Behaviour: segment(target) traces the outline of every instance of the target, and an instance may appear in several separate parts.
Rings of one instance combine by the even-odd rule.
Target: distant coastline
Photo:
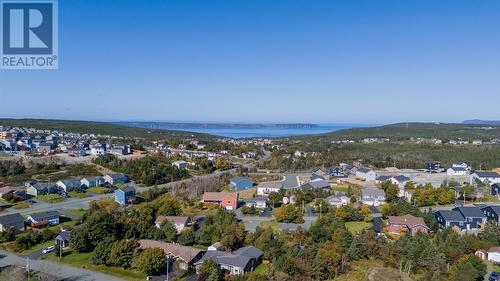
[[[186,131],[209,134],[216,136],[236,138],[247,138],[266,137],[273,138],[321,134],[332,132],[340,130],[361,127],[370,127],[370,125],[350,124],[323,124],[301,123],[286,123],[276,124],[254,123],[243,124],[239,123],[186,123],[164,122],[157,122],[150,121],[146,122],[116,122],[116,124],[135,127],[152,129],[171,130]]]

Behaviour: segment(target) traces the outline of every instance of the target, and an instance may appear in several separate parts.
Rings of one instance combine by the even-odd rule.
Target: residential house
[[[56,188],[58,188],[53,185],[50,185],[46,183],[36,182],[32,183],[29,183],[27,188],[26,190],[26,194],[36,197],[40,195],[43,195],[48,193]]]
[[[74,147],[68,148],[67,151],[68,154],[71,155],[78,157],[82,157],[87,155],[87,152],[85,148],[76,146]]]
[[[172,165],[177,167],[179,170],[186,169],[187,167],[187,162],[183,160],[177,160],[179,161],[174,161],[172,164]]]
[[[242,190],[250,188],[256,183],[251,179],[247,177],[239,176],[235,176],[230,179],[230,185],[236,190]]]
[[[9,194],[13,194],[15,198],[16,197],[22,199],[26,198],[25,197],[25,191],[22,190],[18,188],[9,186],[1,186],[0,189],[0,197],[2,197],[5,195]]]
[[[267,208],[267,204],[268,200],[267,197],[253,197],[255,198],[246,199],[245,201],[245,205],[248,207],[253,207],[259,209]]]
[[[491,185],[491,195],[495,196],[500,199],[500,183],[496,183]]]
[[[97,156],[104,155],[106,152],[105,146],[100,143],[94,143],[90,145],[91,154]]]
[[[417,232],[427,233],[431,231],[431,230],[425,223],[423,218],[410,215],[405,215],[401,216],[388,216],[388,224],[387,229],[389,233],[398,235],[408,231],[414,236]]]
[[[104,182],[111,185],[124,184],[129,182],[129,180],[128,176],[120,173],[115,173],[113,174],[108,174],[104,176],[103,175]]]
[[[28,222],[29,225],[33,228],[39,228],[56,225],[59,224],[60,220],[60,216],[59,212],[55,211],[47,211],[43,212],[40,212],[31,214],[27,216]]]
[[[500,176],[497,172],[489,171],[476,171],[470,175],[470,184],[473,184],[477,181],[475,180],[491,184],[500,183]]]
[[[282,182],[262,182],[257,185],[257,195],[262,196],[267,196],[272,192],[279,192],[283,187],[283,186]]]
[[[223,269],[227,270],[231,275],[240,275],[254,270],[262,261],[263,252],[259,249],[252,246],[248,246],[239,249],[231,253],[220,251],[207,251],[199,261],[195,263],[198,272],[200,266],[206,261],[213,260],[217,264]]]
[[[60,180],[56,182],[56,186],[60,189],[66,192],[72,191],[74,189],[80,190],[81,188],[81,183],[79,179],[73,178],[75,179],[72,179]]]
[[[478,257],[482,260],[486,260],[487,258],[487,251],[484,249],[479,249],[475,251],[474,255]]]
[[[325,200],[329,205],[337,207],[348,205],[350,202],[350,198],[344,195],[336,196],[333,195],[328,197]]]
[[[440,172],[441,170],[441,164],[440,162],[431,160],[427,162],[427,171],[432,172],[430,173]]]
[[[313,182],[316,181],[321,181],[321,180],[325,181],[326,179],[325,177],[313,174],[309,179],[309,181]]]
[[[126,187],[120,189],[116,189],[114,193],[115,197],[115,201],[121,205],[124,206],[134,203],[136,199],[136,189],[130,186]]]
[[[236,209],[238,205],[239,194],[236,192],[226,192],[222,191],[224,192],[205,192],[203,195],[202,201],[205,206],[215,205],[219,206],[228,210],[236,210]]]
[[[486,206],[481,208],[481,210],[487,218],[488,221],[496,223],[497,225],[500,224],[500,206],[494,205],[490,205],[492,206]]]
[[[24,230],[25,229],[25,225],[24,218],[18,213],[14,213],[16,214],[12,214],[1,216],[0,217],[0,232],[4,232],[10,228],[14,229],[15,232],[19,232]]]
[[[346,170],[340,167],[336,166],[331,166],[329,170],[329,174],[330,178],[337,178],[335,179],[347,178],[348,176],[348,170]]]
[[[223,249],[221,242],[217,242],[208,247],[208,251],[219,251]]]
[[[452,176],[460,176],[467,175],[468,171],[465,168],[461,167],[451,167],[447,169],[447,175]]]
[[[476,230],[486,223],[487,218],[480,208],[475,206],[464,206],[460,207],[456,207],[451,210],[442,210],[434,212],[434,216],[436,219],[441,229],[448,227],[454,227],[460,230]]]
[[[373,206],[381,206],[379,205],[385,204],[386,199],[384,190],[380,189],[364,188],[366,189],[361,189],[360,194],[361,194],[360,198],[360,202],[363,204]]]
[[[322,189],[329,189],[330,187],[330,183],[324,180],[318,180],[316,181],[311,181],[307,183],[302,185],[301,188],[305,190]]]
[[[452,164],[452,168],[463,168],[467,171],[470,171],[471,169],[471,168],[467,163],[463,162],[461,163],[454,163]]]
[[[500,264],[500,247],[493,247],[489,249],[488,250],[488,261],[492,263],[499,264]]]
[[[317,168],[312,168],[311,171],[312,174],[315,175],[323,177],[327,175],[328,173],[323,170],[324,169],[319,168],[315,167]]]
[[[366,181],[375,181],[376,179],[376,175],[375,171],[365,168],[358,168],[355,174],[356,178]]]
[[[138,241],[141,249],[154,248],[158,248],[162,249],[170,262],[174,263],[173,269],[177,268],[183,270],[189,270],[193,266],[200,260],[201,260],[205,253],[205,251],[196,248],[185,246],[178,244],[164,242],[160,241],[142,239]]]
[[[111,149],[111,153],[119,155],[129,155],[131,153],[131,149],[129,145],[123,145],[121,146],[115,146]]]
[[[81,187],[87,189],[85,188],[97,187],[103,185],[105,182],[104,178],[99,176],[95,176],[97,177],[92,177],[82,178],[80,181],[80,185]]]
[[[70,243],[71,231],[62,231],[56,236],[55,241],[55,245],[59,246],[59,247],[64,249],[69,247],[71,246]]]
[[[155,226],[160,229],[161,224],[166,221],[167,221],[173,224],[179,234],[186,226],[187,228],[189,221],[189,217],[183,216],[158,216],[156,220],[155,221]]]
[[[39,153],[48,154],[52,152],[53,152],[53,144],[44,142],[38,145],[37,150]]]

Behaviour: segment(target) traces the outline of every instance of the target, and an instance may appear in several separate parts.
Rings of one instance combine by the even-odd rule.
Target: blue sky
[[[158,120],[181,121],[361,123],[387,123],[401,121],[432,121],[455,122],[473,118],[500,119],[500,0],[469,1],[455,0],[447,1],[407,0],[379,1],[367,0],[324,1],[278,0],[221,1],[163,0],[59,0],[59,71],[0,71],[0,116],[98,120]]]

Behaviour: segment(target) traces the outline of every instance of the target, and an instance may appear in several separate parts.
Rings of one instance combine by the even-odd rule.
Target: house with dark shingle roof
[[[476,206],[463,206],[461,207],[457,207],[450,210],[443,210],[437,211],[433,213],[441,229],[448,227],[455,227],[461,230],[474,230],[479,229],[481,225],[485,224],[487,219],[486,215],[482,212],[480,208]]]
[[[375,171],[371,170],[367,168],[358,168],[356,172],[355,171],[356,178],[367,181],[375,181],[376,179],[376,175]]]
[[[44,212],[39,212],[28,215],[27,217],[29,225],[33,228],[43,227],[47,226],[51,226],[59,224],[60,215],[59,212],[55,211],[46,211]]]
[[[481,210],[485,215],[486,216],[488,221],[494,222],[498,224],[500,224],[500,206],[496,206],[490,205],[492,206],[486,206],[481,208]]]
[[[55,239],[55,245],[56,245],[62,248],[66,248],[70,247],[70,241],[71,231],[63,231],[57,235]]]
[[[129,180],[128,176],[125,175],[120,173],[116,173],[112,174],[108,174],[104,176],[103,175],[104,182],[109,184],[111,185],[124,184],[128,182],[129,182]]]
[[[495,197],[500,198],[500,183],[496,183],[491,185],[491,195],[493,196],[497,196]]]
[[[466,221],[462,214],[459,212],[451,210],[440,210],[433,213],[434,216],[439,225],[440,229],[444,229],[448,227],[455,227],[461,230],[465,229],[465,225]]]
[[[115,201],[121,205],[124,206],[134,203],[136,199],[136,190],[135,188],[131,186],[127,186],[127,187],[116,189],[114,193],[115,197]]]
[[[476,180],[478,181],[490,183],[491,184],[500,183],[500,176],[497,172],[491,171],[476,171],[470,175],[470,184],[474,184]]]
[[[223,269],[227,270],[231,275],[240,275],[252,271],[262,262],[262,258],[263,252],[259,249],[252,246],[248,246],[239,249],[231,253],[220,251],[207,251],[199,261],[195,264],[198,270],[205,261],[212,260],[216,263]]]
[[[487,219],[486,215],[482,212],[480,208],[476,206],[463,206],[461,207],[457,207],[452,209],[452,210],[460,212],[465,219],[466,221],[466,229],[476,229],[480,228],[480,226],[486,223]]]
[[[317,180],[315,181],[311,181],[302,185],[301,188],[302,189],[306,190],[323,189],[329,189],[330,187],[330,183],[325,180]]]
[[[11,214],[2,216],[0,216],[0,232],[6,231],[7,229],[12,228],[17,232],[23,231],[25,227],[24,220],[24,219],[20,214],[16,213],[15,214]]]

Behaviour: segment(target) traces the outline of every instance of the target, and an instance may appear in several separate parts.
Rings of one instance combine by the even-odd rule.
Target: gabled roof
[[[328,188],[330,187],[330,185],[327,181],[323,180],[320,180],[316,181],[311,181],[303,185],[302,184],[302,188],[309,189]]]
[[[159,248],[164,251],[166,255],[172,255],[181,259],[185,262],[188,263],[194,262],[194,260],[202,250],[191,247],[185,246],[178,244],[168,243],[160,241],[143,239],[139,240],[140,249],[153,248]]]
[[[463,171],[467,171],[465,168],[461,167],[451,167],[448,169],[450,169],[456,172]]]
[[[233,253],[233,254],[242,256],[246,256],[252,258],[257,259],[264,254],[263,253],[260,249],[252,246],[247,246],[239,249],[234,252]]]
[[[283,183],[281,182],[260,182],[257,187],[260,188],[276,188],[278,189],[283,188]]]
[[[255,202],[255,203],[260,202],[267,202],[268,198],[266,197],[253,197],[255,198],[251,198],[244,200],[246,203]]]
[[[125,193],[130,192],[134,192],[137,190],[134,187],[130,186],[126,186],[126,187],[119,189],[115,190],[117,191],[121,190],[122,191]]]
[[[388,180],[392,178],[391,176],[387,175],[383,175],[376,177],[377,182],[378,181],[382,181],[383,182]]]
[[[465,221],[465,219],[463,215],[460,212],[452,210],[440,210],[435,212],[435,213],[439,213],[443,218],[445,221],[449,221],[458,222]]]
[[[487,208],[491,208],[493,212],[497,214],[499,217],[500,215],[500,206],[496,205],[492,205],[490,206],[486,206],[481,208],[481,210],[483,210]]]
[[[200,261],[199,264],[210,259],[214,260],[215,263],[226,265],[239,267],[244,269],[249,264],[250,260],[259,258],[263,254],[261,250],[256,248],[252,246],[247,246],[249,247],[244,247],[232,253],[229,253],[221,251],[207,251]]]
[[[232,197],[235,199],[239,198],[238,197],[238,193],[236,192],[228,192],[222,191],[224,192],[205,192],[203,195],[203,201],[221,201],[228,197]]]
[[[18,213],[14,213],[16,214],[12,214],[1,216],[0,217],[0,224],[3,225],[17,223],[24,222],[24,218]]]
[[[29,215],[30,217],[37,221],[41,221],[47,219],[47,218],[58,217],[60,216],[59,212],[55,211],[46,211],[44,212],[40,212],[34,213]]]
[[[361,167],[363,168],[358,168],[358,170],[356,171],[363,173],[367,173],[371,171],[370,169],[366,168],[365,168]]]
[[[156,223],[160,224],[164,222],[164,221],[168,221],[175,224],[182,224],[184,225],[188,223],[189,217],[183,216],[158,216],[155,222]]]
[[[112,173],[114,174],[110,174],[106,175],[108,176],[114,180],[119,179],[127,178],[127,176],[123,174],[119,173]]]
[[[63,240],[68,241],[71,235],[71,231],[64,231],[60,232],[58,236],[57,235],[56,239],[61,240]]]
[[[399,182],[405,182],[410,180],[409,178],[403,175],[399,175],[392,178],[396,179]]]
[[[365,188],[360,190],[362,198],[367,196],[374,197],[385,197],[385,194],[384,190],[380,189],[370,188]]]
[[[463,206],[461,207],[457,207],[452,209],[458,211],[465,217],[482,218],[486,218],[485,214],[481,211],[479,207],[473,206]]]
[[[500,178],[500,174],[496,173],[498,172],[488,171],[476,171],[475,173],[478,177],[483,178]]]
[[[404,225],[411,229],[412,228],[418,226],[422,226],[426,228],[429,228],[425,223],[424,219],[420,217],[416,217],[408,214],[409,215],[397,216],[388,216],[388,224]]]

